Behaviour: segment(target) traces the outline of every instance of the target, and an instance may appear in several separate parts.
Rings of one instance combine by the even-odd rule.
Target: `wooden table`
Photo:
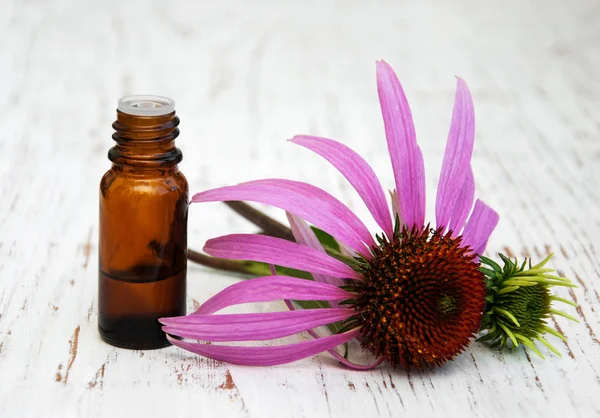
[[[257,1],[197,2],[48,0],[0,3],[0,417],[236,416],[482,416],[598,416],[600,412],[600,296],[599,292],[600,112],[600,8],[597,0],[408,2],[322,1],[295,2]],[[368,220],[368,212],[340,175],[319,158],[285,141],[298,132],[338,138],[362,154],[373,166],[387,188],[393,184],[375,86],[375,60],[384,58],[395,67],[409,98],[426,163],[429,219],[433,219],[433,204],[451,112],[456,74],[467,80],[474,95],[478,122],[473,164],[478,194],[502,215],[487,252],[539,258],[556,252],[552,265],[580,286],[574,290],[558,289],[557,294],[577,301],[580,307],[565,309],[580,319],[577,325],[557,316],[550,321],[568,337],[566,345],[550,337],[564,355],[543,360],[520,349],[500,354],[476,343],[453,362],[431,373],[411,373],[384,367],[368,372],[354,372],[341,367],[326,354],[280,367],[254,368],[226,365],[173,348],[146,352],[116,349],[100,341],[96,326],[98,182],[110,165],[107,159],[117,99],[126,94],[150,93],[174,97],[182,123],[179,144],[185,157],[181,166],[194,192],[251,179],[279,177],[308,181],[329,190]],[[200,249],[207,238],[227,233],[255,230],[219,204],[197,204],[190,211],[190,248]],[[189,265],[189,309],[240,278]],[[250,310],[283,309],[278,303],[246,308]],[[267,208],[269,213],[283,220],[283,212]]]

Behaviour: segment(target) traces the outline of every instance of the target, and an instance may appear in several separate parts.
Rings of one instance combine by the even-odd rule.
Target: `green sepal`
[[[523,345],[543,358],[542,352],[534,345],[536,340],[550,351],[560,356],[559,351],[542,336],[546,334],[550,334],[565,341],[565,336],[549,327],[546,321],[552,315],[558,315],[577,322],[576,318],[551,307],[552,302],[559,302],[576,307],[576,304],[566,299],[551,295],[549,289],[553,286],[578,287],[568,279],[555,274],[554,269],[545,267],[552,255],[547,257],[539,263],[533,266],[530,258],[526,258],[520,263],[516,258],[512,260],[503,254],[499,254],[503,266],[486,257],[479,257],[481,265],[480,270],[484,275],[486,283],[486,305],[480,328],[483,334],[476,340],[494,346],[506,347],[511,342],[513,346]]]
[[[545,359],[545,358],[541,352],[535,345],[532,341],[523,336],[519,334],[515,334],[515,337],[524,345],[528,348],[535,352],[537,355],[543,359]]]
[[[483,256],[479,256],[479,257],[481,264],[486,264],[489,266],[491,266],[494,271],[498,273],[502,273],[502,269],[499,264],[488,258]]]

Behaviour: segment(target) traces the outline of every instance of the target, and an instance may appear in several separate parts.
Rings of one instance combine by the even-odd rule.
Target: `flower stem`
[[[267,235],[292,241],[295,241],[291,229],[261,212],[244,202],[238,201],[226,201],[224,203],[237,213],[260,228]]]
[[[259,264],[249,261],[239,261],[219,258],[200,253],[190,249],[188,252],[188,259],[193,262],[219,270],[247,274],[259,274],[263,273],[268,274],[268,272],[263,272]]]

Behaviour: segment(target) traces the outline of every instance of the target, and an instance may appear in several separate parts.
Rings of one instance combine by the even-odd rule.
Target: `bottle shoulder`
[[[148,170],[126,171],[113,167],[104,174],[100,182],[100,192],[105,197],[109,194],[127,195],[131,196],[140,194],[157,196],[170,195],[175,195],[187,198],[189,192],[189,188],[187,180],[183,174],[178,169],[160,170]]]

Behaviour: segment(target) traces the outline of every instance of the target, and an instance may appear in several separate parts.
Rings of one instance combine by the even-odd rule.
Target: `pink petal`
[[[201,202],[234,200],[259,202],[277,207],[293,213],[332,235],[338,240],[345,243],[356,251],[368,257],[369,253],[363,242],[370,246],[375,245],[373,238],[367,229],[354,213],[338,200],[323,190],[305,183],[279,179],[253,181],[237,185],[210,190],[196,194],[192,198],[192,202]]]
[[[359,330],[353,330],[342,334],[337,334],[324,338],[297,343],[277,346],[250,347],[234,346],[212,345],[197,343],[191,343],[168,337],[171,343],[184,349],[201,355],[209,358],[234,364],[256,366],[269,366],[289,363],[321,353],[351,340],[359,335]]]
[[[402,88],[392,68],[385,61],[377,61],[377,86],[388,146],[395,178],[396,188],[399,194],[399,203],[402,217],[406,225],[411,228],[415,225],[422,228],[425,218],[425,178],[423,158],[421,151],[417,143],[413,121],[409,105]]]
[[[325,253],[306,246],[282,239],[263,235],[243,234],[233,234],[208,240],[203,250],[211,256],[228,259],[249,260],[273,264],[314,273],[319,273],[342,278],[352,278],[359,279],[360,275],[347,265]]]
[[[458,225],[460,219],[465,220],[474,198],[466,191],[462,197],[466,200],[457,205],[456,197],[461,193],[463,185],[471,170],[470,163],[473,150],[475,127],[473,102],[470,92],[465,82],[457,77],[457,87],[451,125],[446,146],[436,198],[436,219],[437,227],[448,227],[453,217],[455,219],[453,231],[457,232],[456,227],[462,228],[462,224]],[[456,214],[456,209],[467,210],[467,215],[462,212]],[[471,200],[467,201],[470,196]]]
[[[244,314],[196,315],[183,317],[165,318],[159,320],[164,324],[163,331],[169,334],[191,339],[216,342],[239,341],[254,341],[274,339],[296,334],[312,328],[326,325],[347,319],[355,314],[355,310],[346,308],[340,309],[324,308],[293,311]]]
[[[375,173],[366,161],[358,154],[348,147],[338,142],[325,138],[310,136],[299,135],[290,140],[292,142],[305,147],[320,155],[332,164],[345,177],[358,193],[364,202],[378,224],[389,237],[392,237],[393,231],[389,208],[387,204],[383,189]]]
[[[346,359],[335,350],[335,348],[328,349],[328,351],[332,356],[345,365],[350,368],[357,370],[368,370],[377,367],[385,360],[381,357],[372,363],[368,364],[362,364],[356,363]],[[312,329],[308,329],[306,330],[314,339],[323,338],[322,336],[318,335],[316,331]],[[290,300],[286,299],[284,301],[290,311],[295,311],[296,309]],[[276,276],[276,271],[274,266],[270,264],[271,273]],[[334,301],[329,301],[330,304],[335,307],[338,304]]]
[[[488,239],[495,228],[499,220],[499,217],[497,213],[481,201],[477,199],[472,213],[464,229],[462,236],[464,245],[470,246],[474,253],[479,255],[483,253],[487,244]]]
[[[267,276],[247,280],[231,285],[203,303],[193,314],[197,315],[204,314],[211,314],[227,307],[245,303],[268,302],[285,299],[300,300],[316,300],[321,301],[342,300],[352,298],[354,294],[332,285],[288,276]]]
[[[289,221],[292,232],[297,243],[307,246],[320,252],[325,253],[325,251],[311,227],[302,219],[286,211],[286,215]],[[313,276],[316,281],[337,285],[343,284],[343,280],[333,276],[319,273],[313,273]]]
[[[389,191],[392,208],[394,223],[395,224],[397,218],[399,221],[399,225],[401,228],[404,224],[404,222],[400,211],[398,193],[396,189]]]
[[[470,166],[466,178],[464,181],[459,193],[456,197],[455,208],[454,206],[452,217],[450,218],[449,229],[453,231],[453,236],[458,236],[460,233],[471,210],[473,203],[475,191],[475,186],[473,174]]]
[[[355,370],[369,370],[374,368],[378,366],[383,363],[384,360],[382,356],[372,363],[368,364],[361,364],[353,362],[340,355],[334,348],[327,351],[333,356],[333,357],[346,366]],[[306,330],[314,339],[322,338],[315,331],[311,329]],[[296,310],[290,300],[284,300],[291,312]]]
[[[286,215],[290,224],[291,229],[295,239],[297,243],[310,247],[321,252],[325,252],[324,248],[318,239],[316,235],[310,226],[301,218],[286,211]]]
[[[337,199],[327,192],[317,187],[307,183],[283,179],[267,179],[262,181],[266,184],[271,184],[272,186],[279,187],[285,186],[290,190],[295,190],[295,192],[300,193],[307,199],[318,199],[326,210],[336,215],[343,224],[348,225],[364,243],[370,246],[376,245],[375,241],[370,232],[361,220],[350,209]],[[306,206],[306,201],[302,203]],[[310,220],[303,217],[303,219]]]

